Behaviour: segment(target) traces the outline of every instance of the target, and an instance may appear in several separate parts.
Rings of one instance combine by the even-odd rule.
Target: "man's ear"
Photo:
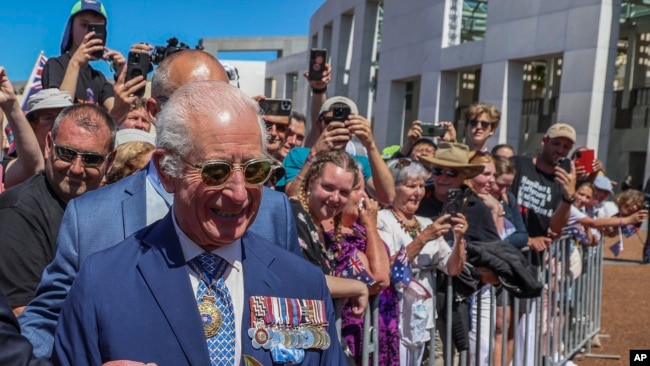
[[[53,138],[52,133],[50,130],[47,135],[45,140],[44,155],[45,160],[49,159],[54,153],[53,150]]]
[[[162,159],[166,155],[166,151],[162,149],[156,149],[153,153],[151,158],[157,171],[160,181],[163,186],[168,193],[174,193],[175,189],[174,178],[165,172],[161,164]]]
[[[146,109],[149,119],[154,126],[155,126],[156,118],[157,115],[160,111],[160,106],[159,102],[155,99],[150,97],[151,98],[148,98],[145,104]]]

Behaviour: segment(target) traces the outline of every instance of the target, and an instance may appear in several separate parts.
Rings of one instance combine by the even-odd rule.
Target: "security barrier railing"
[[[446,291],[444,313],[439,313],[435,325],[430,331],[430,340],[422,364],[431,366],[490,365],[502,366],[513,365],[551,366],[562,365],[575,354],[588,347],[589,342],[600,330],[602,283],[603,243],[593,247],[575,246],[572,238],[564,237],[553,242],[550,248],[542,253],[525,253],[535,263],[539,263],[538,280],[544,284],[542,296],[532,299],[518,299],[490,285],[485,285],[468,299],[455,295],[451,278],[447,277],[441,291]],[[378,365],[378,357],[372,357],[378,352],[378,296],[372,296],[364,317],[362,366]],[[456,352],[452,338],[452,309],[465,301],[470,313],[468,327],[470,340],[468,349]],[[414,269],[414,279],[429,271],[434,275],[433,289],[437,288],[434,267]]]

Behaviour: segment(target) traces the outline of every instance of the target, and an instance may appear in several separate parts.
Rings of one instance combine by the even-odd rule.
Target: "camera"
[[[423,135],[426,136],[438,137],[442,137],[445,135],[446,131],[446,127],[437,123],[430,123],[424,122],[420,124],[420,125],[423,131]]]
[[[168,56],[176,52],[189,49],[191,48],[188,45],[182,42],[181,41],[179,45],[179,41],[176,37],[172,37],[167,40],[167,46],[155,46],[153,51],[151,55],[151,62],[156,65],[157,65]],[[195,49],[201,50],[204,48],[198,44]]]
[[[146,80],[146,76],[149,70],[150,63],[149,58],[149,54],[140,52],[129,52],[127,60],[127,69],[126,73],[125,82],[130,80],[138,76],[143,76]],[[145,91],[145,87],[140,89],[134,94],[140,97],[144,96]]]
[[[346,121],[348,118],[351,111],[350,107],[345,106],[341,106],[339,107],[333,107],[332,110],[333,114],[332,119],[334,121]]]
[[[558,159],[557,164],[559,166],[568,173],[571,173],[571,163],[570,159],[566,157],[563,157]]]
[[[446,191],[446,197],[443,206],[442,214],[449,214],[452,216],[457,216],[458,213],[463,213],[464,209],[465,196],[462,189],[451,188]]]

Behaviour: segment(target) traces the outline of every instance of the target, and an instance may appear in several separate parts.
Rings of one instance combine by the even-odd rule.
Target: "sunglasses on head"
[[[287,129],[288,125],[286,124],[269,122],[265,121],[265,126],[268,132],[269,131],[275,126],[277,132],[285,132]]]
[[[54,152],[55,152],[57,159],[67,163],[73,163],[76,159],[78,155],[80,157],[84,167],[97,167],[101,166],[104,162],[110,155],[110,153],[107,155],[103,155],[95,153],[82,153],[68,147],[57,146],[57,145],[53,143]]]
[[[481,120],[473,119],[469,121],[472,128],[473,128],[477,127],[480,122],[482,129],[486,130],[490,127],[491,123],[492,122]]]
[[[436,167],[432,167],[432,174],[436,176],[440,176],[444,173],[445,174],[450,178],[454,178],[458,176],[459,176],[460,172],[458,170],[450,169],[444,169]]]
[[[194,164],[187,162],[186,163],[201,171],[201,176],[202,180],[206,185],[219,188],[225,185],[230,179],[236,170],[241,170],[244,176],[245,184],[251,186],[256,186],[264,184],[270,177],[274,169],[275,164],[273,160],[268,158],[255,158],[242,163],[232,163],[227,161],[219,160],[210,161],[200,164]]]

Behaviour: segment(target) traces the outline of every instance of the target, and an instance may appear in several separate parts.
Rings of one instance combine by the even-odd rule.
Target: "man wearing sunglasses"
[[[157,119],[158,147],[152,158],[165,190],[175,195],[170,213],[161,220],[145,228],[116,246],[91,256],[81,270],[63,307],[56,332],[53,361],[61,365],[98,364],[107,359],[126,359],[175,365],[240,365],[245,358],[253,364],[301,363],[305,365],[344,365],[345,359],[336,333],[334,310],[323,274],[320,270],[297,256],[291,255],[249,229],[260,209],[264,184],[271,174],[274,160],[264,152],[264,130],[254,102],[240,90],[226,83],[211,81],[199,81],[182,87],[173,94]],[[331,344],[305,345],[293,338],[296,328],[313,320],[321,336],[330,338]],[[264,347],[268,338],[254,335],[268,330],[271,324],[279,333],[291,331],[292,338]],[[199,257],[213,256],[223,269],[216,278],[209,275],[207,266]],[[310,307],[289,299],[309,300],[316,304],[319,319],[310,315]],[[220,314],[217,329],[209,327],[214,317],[210,314]],[[214,288],[209,296],[201,295],[202,288]],[[207,310],[210,303],[219,310]],[[263,301],[256,296],[265,296],[270,302]],[[218,338],[218,345],[212,345],[213,338]],[[187,136],[189,140],[181,140],[177,136]]]
[[[466,129],[465,127],[466,139],[466,143],[471,151],[488,151],[487,142],[488,138],[494,134],[500,121],[501,113],[494,105],[487,103],[476,103],[469,106],[465,113]]]
[[[173,197],[164,190],[154,167],[151,162],[147,168],[108,186],[72,201],[66,210],[61,226],[55,260],[46,268],[36,296],[19,319],[23,333],[35,345],[34,353],[39,356],[50,356],[52,349],[54,332],[60,309],[81,265],[90,254],[113,246],[138,230],[164,217],[169,210]],[[152,80],[152,95],[145,104],[153,122],[176,89],[190,82],[198,80],[214,80],[228,82],[228,77],[222,66],[211,54],[198,50],[184,50],[166,57],[155,69]],[[262,201],[262,208],[251,230],[296,253],[300,253],[295,225],[287,197],[283,194],[266,189]],[[180,136],[185,142],[188,137]]]
[[[33,297],[44,268],[53,260],[56,247],[56,240],[65,208],[70,200],[98,187],[109,168],[113,158],[115,132],[114,121],[102,108],[87,104],[70,106],[63,110],[56,119],[51,131],[47,134],[45,148],[45,171],[8,190],[0,196],[0,229],[4,237],[0,242],[0,288],[6,296],[16,315],[20,314],[24,308]]]
[[[433,186],[427,186],[425,196],[422,200],[416,214],[428,217],[438,217],[442,212],[448,189],[461,189],[467,193],[470,188],[464,184],[465,179],[470,179],[481,173],[484,168],[482,164],[469,164],[469,149],[466,145],[458,143],[443,142],[439,143],[435,157],[420,156],[421,161],[430,164],[434,182]],[[491,210],[474,194],[468,194],[465,214],[469,227],[464,237],[469,241],[498,241],[500,237],[493,220]]]

